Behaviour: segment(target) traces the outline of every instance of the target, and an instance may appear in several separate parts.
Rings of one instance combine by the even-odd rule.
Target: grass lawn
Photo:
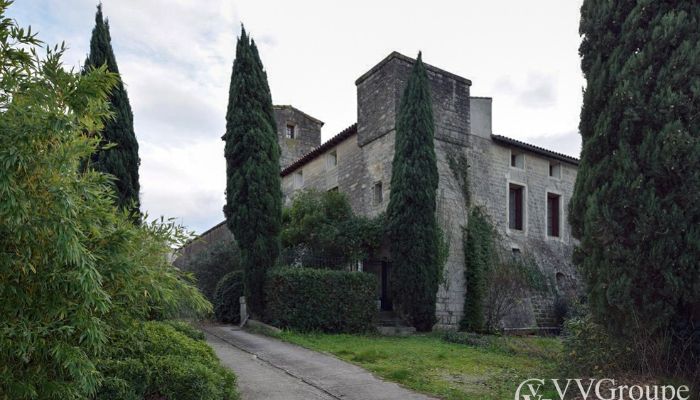
[[[546,378],[555,376],[557,365],[556,360],[561,350],[561,344],[558,338],[526,337],[502,337],[490,336],[472,337],[471,344],[450,343],[444,340],[441,334],[416,335],[409,337],[392,337],[353,335],[335,335],[315,333],[307,334],[285,331],[278,336],[282,339],[315,350],[330,353],[342,359],[358,365],[387,380],[393,381],[414,390],[445,399],[512,399],[518,384],[528,378]]]

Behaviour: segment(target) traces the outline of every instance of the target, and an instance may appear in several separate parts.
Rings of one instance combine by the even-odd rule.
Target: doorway
[[[391,298],[391,289],[390,285],[391,277],[391,263],[386,261],[381,261],[380,282],[380,305],[381,311],[393,311],[393,304]]]

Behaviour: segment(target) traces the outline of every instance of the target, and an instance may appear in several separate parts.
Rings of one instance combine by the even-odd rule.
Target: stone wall
[[[226,240],[233,240],[233,235],[226,225],[225,220],[195,238],[176,252],[176,257],[173,263],[176,267],[181,267],[191,258],[210,248],[214,244]]]
[[[321,144],[321,128],[324,123],[316,119],[291,106],[282,105],[284,106],[275,105],[274,112],[277,128],[277,133],[281,151],[280,158],[280,165],[283,170],[286,167]],[[288,124],[293,125],[295,130],[295,138],[291,139],[286,137],[286,129]]]
[[[474,206],[482,206],[491,217],[501,238],[500,244],[507,253],[515,249],[534,258],[555,293],[572,297],[579,286],[579,279],[570,260],[575,243],[567,219],[567,210],[576,177],[577,165],[575,160],[564,161],[553,153],[522,144],[508,144],[494,139],[491,129],[491,98],[469,97],[471,81],[427,64],[435,124],[435,146],[440,180],[437,195],[437,217],[449,246],[449,252],[437,298],[437,328],[455,329],[462,317],[465,293],[463,230],[467,223],[469,201]],[[283,172],[282,189],[287,204],[297,191],[311,188],[322,191],[336,189],[347,194],[354,212],[363,215],[374,216],[386,210],[389,198],[394,149],[396,112],[414,59],[393,53],[357,80],[358,121],[356,133],[342,135],[315,151],[314,157]],[[275,107],[279,133],[283,135],[287,122],[292,121],[300,128],[297,142],[289,143],[281,135],[280,144],[285,158],[281,165],[286,166],[319,145],[321,122],[289,106]],[[505,327],[551,326],[554,296],[533,294],[523,300],[519,307],[505,321]],[[525,186],[524,226],[522,231],[508,229],[508,188],[510,182]],[[547,193],[560,194],[560,237],[548,237],[546,222]],[[456,173],[450,166],[449,158],[465,158],[468,163],[469,200]],[[511,152],[523,154],[523,168],[511,167]],[[561,167],[561,177],[549,177],[550,162]],[[381,196],[375,196],[375,186],[381,183]],[[338,163],[328,162],[332,152]],[[383,249],[381,257],[389,254]]]

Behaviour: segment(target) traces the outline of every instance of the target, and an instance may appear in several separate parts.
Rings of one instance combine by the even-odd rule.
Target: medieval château
[[[568,296],[575,291],[577,279],[571,260],[574,243],[565,211],[571,198],[578,167],[578,159],[495,134],[491,130],[491,98],[470,97],[471,80],[426,64],[431,90],[435,126],[435,147],[440,178],[437,196],[438,219],[449,244],[449,254],[437,299],[438,328],[455,328],[463,313],[465,287],[462,230],[467,223],[469,204],[482,206],[490,215],[501,237],[501,246],[515,254],[526,253],[533,257],[561,295]],[[281,154],[282,191],[287,202],[297,191],[311,188],[324,191],[337,190],[347,194],[354,212],[371,217],[386,210],[389,198],[396,122],[400,98],[414,60],[401,54],[394,52],[357,79],[357,122],[322,144],[321,129],[323,122],[291,106],[274,106]],[[544,327],[552,325],[553,297],[533,296],[524,301],[506,323],[508,327]],[[383,308],[390,304],[387,288],[391,265],[388,257],[385,261],[367,263],[361,268],[378,275],[381,284],[377,296]],[[208,244],[231,235],[222,223],[204,233],[184,250],[186,254],[198,251]],[[463,176],[468,176],[469,188],[464,189]],[[466,160],[467,167],[455,160]]]

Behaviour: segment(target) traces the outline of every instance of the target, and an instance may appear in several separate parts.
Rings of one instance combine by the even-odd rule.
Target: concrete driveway
[[[384,381],[359,367],[340,360],[330,355],[323,354],[265,336],[249,333],[228,325],[208,325],[201,328],[206,332],[207,340],[225,366],[233,370],[238,377],[238,386],[243,400],[292,400],[339,399],[362,400],[428,400],[433,398],[403,388],[394,383]]]

